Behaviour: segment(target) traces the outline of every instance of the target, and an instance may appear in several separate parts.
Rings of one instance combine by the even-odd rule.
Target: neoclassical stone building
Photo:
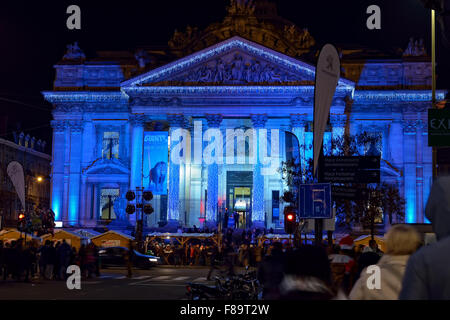
[[[167,221],[189,226],[216,222],[220,214],[238,211],[239,226],[258,225],[276,227],[280,225],[283,208],[278,198],[286,188],[279,172],[264,175],[260,169],[265,166],[257,154],[257,163],[251,163],[252,146],[259,150],[264,147],[247,137],[239,160],[238,141],[233,137],[227,141],[227,130],[256,129],[256,135],[266,132],[272,165],[281,163],[285,158],[285,131],[293,132],[300,140],[302,162],[313,155],[307,146],[312,143],[312,125],[316,52],[320,48],[306,29],[301,29],[277,15],[275,6],[266,0],[250,5],[243,1],[231,1],[226,18],[202,31],[188,27],[184,33],[176,31],[167,48],[142,48],[134,52],[99,52],[97,58],[87,59],[77,45],[70,46],[62,61],[55,65],[56,75],[53,91],[43,92],[45,99],[54,105],[51,204],[58,220],[62,220],[65,226],[91,227],[111,223],[119,226],[134,225],[136,217],[125,213],[125,193],[138,187],[160,186],[152,202],[155,212],[147,217],[146,226],[157,226]],[[398,185],[406,200],[406,222],[423,222],[425,205],[432,178],[432,151],[427,145],[427,112],[431,99],[431,62],[420,44],[411,43],[403,54],[387,54],[365,49],[338,47],[342,57],[342,71],[331,109],[330,124],[325,135],[325,145],[333,136],[366,131],[379,136],[378,152],[381,156],[381,179]],[[224,159],[211,163],[195,161],[196,146],[200,146],[200,155],[214,139],[207,134],[209,129],[218,129],[223,139],[220,143],[224,153],[229,142],[235,159],[231,162]],[[181,154],[187,160],[180,163],[169,162],[169,152],[181,144],[185,146]],[[180,138],[178,128],[191,138]],[[445,92],[438,90],[438,98],[443,100]],[[278,153],[270,148],[279,145]],[[361,155],[367,151],[362,146]]]

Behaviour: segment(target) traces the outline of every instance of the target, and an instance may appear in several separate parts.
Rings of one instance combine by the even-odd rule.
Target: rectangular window
[[[119,157],[119,132],[104,132],[103,134],[102,151],[102,158],[110,159],[114,158],[118,159]]]
[[[116,219],[116,215],[114,211],[114,202],[119,196],[119,189],[108,189],[104,188],[106,189],[101,189],[100,202],[100,218],[103,220],[111,220]]]
[[[279,210],[280,196],[280,192],[277,190],[272,190],[272,223],[277,224],[278,226],[279,220],[279,215],[280,217]]]

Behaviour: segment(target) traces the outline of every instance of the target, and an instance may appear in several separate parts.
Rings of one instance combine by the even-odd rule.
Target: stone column
[[[306,168],[307,166],[305,148],[305,133],[307,121],[307,114],[291,114],[290,118],[291,128],[292,131],[298,139],[299,145],[300,160],[302,172],[307,169]]]
[[[404,182],[406,206],[405,223],[414,223],[417,221],[416,210],[416,120],[405,119],[402,123],[404,136],[403,142],[404,158],[404,172],[405,182]]]
[[[423,120],[422,136],[423,150],[423,207],[425,206],[428,200],[429,194],[431,189],[433,176],[433,168],[432,151],[432,147],[428,147],[428,130],[427,121]],[[429,223],[428,219],[424,215],[423,219],[425,223]]]
[[[169,161],[169,183],[168,206],[168,213],[167,217],[169,224],[174,226],[178,224],[180,216],[180,165],[174,163],[170,156]],[[167,119],[170,125],[169,133],[170,139],[170,149],[174,145],[172,137],[174,130],[183,128],[185,123],[184,115],[180,114],[168,114]]]
[[[87,182],[86,184],[87,179],[86,175],[82,174],[81,176],[81,180],[80,205],[80,212],[79,216],[78,223],[81,226],[85,226],[86,217],[87,213],[87,203],[88,205],[87,198]]]
[[[265,130],[264,128],[268,118],[267,114],[252,114],[251,119],[253,124],[253,128],[257,130],[256,139],[256,147],[254,151],[256,154],[255,159],[256,159],[254,167],[253,178],[252,208],[252,219],[253,227],[260,228],[264,227],[265,212],[264,199],[264,177],[261,173],[262,165],[260,162],[259,152],[260,148],[260,143],[259,138],[261,134],[261,130]]]
[[[206,220],[208,227],[215,227],[218,211],[218,189],[219,181],[218,183],[219,166],[217,162],[208,165],[207,168],[208,173],[207,188],[206,218]],[[214,129],[219,129],[220,125],[222,121],[222,115],[218,114],[210,114],[205,116],[209,128]],[[223,145],[223,140],[218,142]],[[217,152],[217,150],[214,151]]]
[[[424,223],[424,197],[423,193],[424,185],[424,177],[423,154],[423,130],[424,126],[423,121],[419,120],[416,123],[416,184],[416,223]]]
[[[337,114],[333,114],[331,115],[330,116],[330,120],[332,127],[332,139],[336,139],[343,138],[344,136],[346,121],[346,115]],[[333,150],[332,154],[336,155],[338,154],[338,150]]]
[[[79,222],[80,202],[80,194],[81,172],[81,154],[83,142],[82,141],[82,130],[83,128],[81,120],[69,120],[70,130],[70,160],[69,179],[68,218],[65,222],[70,225],[75,225]]]
[[[51,124],[53,128],[53,142],[52,159],[51,190],[51,208],[55,214],[55,220],[59,221],[62,220],[64,208],[63,207],[64,181],[64,177],[65,135],[65,129],[66,125],[65,121],[57,120],[52,120]]]
[[[403,167],[403,160],[404,156],[403,147],[403,142],[404,138],[402,126],[402,120],[394,120],[391,125],[389,139],[389,146],[392,163],[395,167],[399,168]]]
[[[132,125],[131,146],[131,159],[130,186],[130,190],[136,191],[136,187],[142,187],[142,175],[143,147],[143,143],[144,125],[146,121],[146,116],[134,114],[130,116],[130,124]],[[128,215],[129,220],[131,224],[135,225],[136,221],[136,213],[134,214]]]

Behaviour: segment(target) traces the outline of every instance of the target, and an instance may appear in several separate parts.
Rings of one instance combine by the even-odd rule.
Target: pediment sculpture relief
[[[247,57],[237,53],[236,54],[218,58],[216,60],[205,63],[198,67],[185,72],[170,79],[165,81],[148,84],[151,85],[176,85],[203,84],[215,85],[226,84],[289,84],[293,85],[306,84],[313,79],[307,79],[301,76],[282,69],[281,67],[251,57]]]

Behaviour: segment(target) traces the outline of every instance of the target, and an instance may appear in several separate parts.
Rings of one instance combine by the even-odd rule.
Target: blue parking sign
[[[299,218],[322,219],[328,219],[332,218],[331,186],[330,184],[326,183],[321,183],[317,184],[304,184],[300,185],[299,210]]]

